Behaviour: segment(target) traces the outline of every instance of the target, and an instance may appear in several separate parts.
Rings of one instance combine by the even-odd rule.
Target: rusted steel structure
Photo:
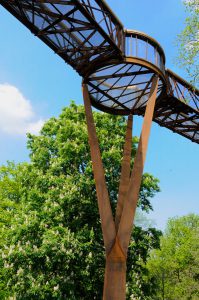
[[[158,42],[144,33],[132,30],[125,30],[122,24],[103,0],[0,0],[0,4],[4,7],[21,22],[36,36],[40,39],[76,70],[83,79],[82,85],[91,154],[96,187],[99,210],[106,253],[106,265],[103,298],[105,300],[125,300],[126,268],[127,252],[133,224],[134,217],[138,199],[151,125],[153,121],[185,137],[195,143],[199,143],[199,91],[170,70],[165,69],[165,54]],[[91,104],[101,110],[108,113],[128,116],[119,190],[115,221],[112,213],[95,126],[93,118]],[[133,169],[130,169],[132,138],[133,115],[139,115],[144,117],[142,130]]]

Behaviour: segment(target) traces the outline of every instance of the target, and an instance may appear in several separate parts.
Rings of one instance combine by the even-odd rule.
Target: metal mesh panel
[[[89,87],[89,92],[92,97],[93,101],[93,105],[99,107],[103,110],[118,114],[125,114],[134,113],[140,109],[146,106],[148,99],[152,82],[153,77],[155,73],[151,70],[146,68],[146,67],[129,63],[125,63],[121,64],[111,65],[98,70],[87,79]],[[160,78],[158,90],[158,95],[160,94],[163,88],[163,83]]]
[[[154,117],[154,121],[160,125],[165,127],[191,140],[194,142],[199,143],[199,111],[197,111],[173,96],[169,96],[165,94],[158,99],[155,111]]]

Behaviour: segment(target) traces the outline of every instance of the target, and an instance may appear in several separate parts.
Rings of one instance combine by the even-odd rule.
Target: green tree
[[[157,282],[159,287],[157,290],[157,294],[152,299],[184,300],[194,300],[199,299],[199,216],[197,215],[192,214],[178,218],[174,218],[169,220],[165,234],[161,237],[161,250],[156,250],[152,251],[150,260],[148,262],[148,267],[150,275],[150,280]]]
[[[23,188],[21,192],[21,209],[16,215],[6,239],[6,243],[2,252],[6,275],[9,279],[7,283],[8,288],[16,295],[18,300],[35,299],[65,299],[69,300],[88,299],[101,299],[103,287],[104,265],[104,253],[101,230],[96,198],[96,193],[89,150],[84,110],[83,106],[76,106],[73,102],[69,108],[65,108],[59,118],[53,118],[46,122],[39,136],[29,135],[28,140],[31,162],[24,167],[23,182]],[[95,112],[94,115],[98,133],[107,182],[113,209],[115,208],[118,189],[123,145],[126,126],[125,118],[113,116],[107,114]],[[128,300],[133,294],[136,299],[143,299],[150,291],[151,285],[146,283],[144,275],[147,271],[145,263],[151,249],[158,247],[160,232],[152,228],[144,228],[136,226],[134,232],[129,250],[128,271]],[[147,212],[151,209],[150,198],[159,191],[158,180],[149,174],[144,174],[140,193],[139,206],[141,210]],[[133,153],[135,154],[137,138],[133,140]]]
[[[185,28],[182,32],[178,37],[179,49],[179,64],[184,67],[185,67],[187,72],[195,85],[197,86],[199,81],[199,25],[199,0],[184,0],[184,3],[189,15],[186,20],[186,24]]]
[[[0,169],[0,249],[2,249],[4,245],[6,237],[10,228],[12,220],[16,214],[20,209],[20,199],[22,192],[22,171],[25,165],[19,165],[15,166],[14,162],[8,162],[7,166],[1,166]],[[4,299],[7,295],[5,282],[6,282],[4,266],[3,260],[0,255],[0,299]]]

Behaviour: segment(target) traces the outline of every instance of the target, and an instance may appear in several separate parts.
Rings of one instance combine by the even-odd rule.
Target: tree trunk
[[[105,276],[104,285],[103,300],[125,300],[126,298],[126,257],[121,248],[119,243],[117,239],[113,247],[108,255],[106,259]]]

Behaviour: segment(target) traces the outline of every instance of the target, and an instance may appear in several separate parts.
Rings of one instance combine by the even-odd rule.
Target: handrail
[[[108,11],[110,13],[111,17],[113,20],[113,22],[117,22],[120,27],[122,28],[124,27],[122,23],[117,16],[110,7],[105,0],[95,0],[98,4],[103,5],[104,9]]]
[[[195,88],[189,83],[185,80],[181,78],[181,77],[170,70],[167,70],[166,72],[168,80],[169,85],[169,93],[176,98],[181,101],[187,104],[197,111],[199,111],[199,90]]]
[[[139,58],[143,59],[155,65],[164,73],[165,73],[165,55],[163,50],[159,43],[154,39],[144,33],[139,31],[129,30],[125,30],[125,55],[127,56]]]

